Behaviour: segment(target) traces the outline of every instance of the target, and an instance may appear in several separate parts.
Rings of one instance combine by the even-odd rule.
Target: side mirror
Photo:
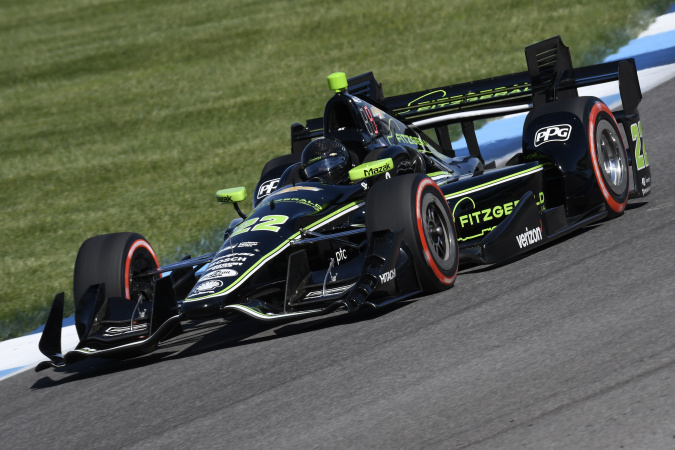
[[[374,176],[383,174],[393,169],[394,167],[392,158],[386,158],[384,159],[368,162],[355,167],[349,171],[349,179],[354,182]]]
[[[217,191],[216,195],[219,203],[234,203],[244,201],[247,197],[247,191],[245,187],[236,187],[234,188],[224,189]]]
[[[216,195],[218,202],[223,204],[232,203],[236,211],[240,217],[244,218],[247,216],[238,208],[237,202],[241,202],[247,198],[247,191],[245,187],[236,187],[234,188],[224,189],[217,191]]]

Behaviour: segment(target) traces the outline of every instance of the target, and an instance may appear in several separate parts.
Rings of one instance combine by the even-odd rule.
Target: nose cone
[[[214,316],[220,314],[226,295],[223,296],[211,297],[202,299],[195,301],[183,302],[180,308],[181,315],[188,319],[196,319]]]

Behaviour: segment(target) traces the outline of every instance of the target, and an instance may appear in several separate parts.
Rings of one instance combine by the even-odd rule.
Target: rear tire
[[[629,197],[628,162],[626,150],[616,123],[611,112],[605,104],[598,102],[592,108],[589,117],[589,141],[589,145],[593,169],[597,184],[602,194],[609,217],[613,218],[623,214]]]
[[[122,297],[131,300],[134,289],[134,276],[160,266],[153,249],[148,242],[141,234],[124,232],[96,236],[86,240],[79,249],[74,270],[73,290],[75,305],[75,315],[76,323],[80,323],[80,314],[84,306],[82,302],[82,295],[92,285],[105,283],[105,297]]]
[[[445,290],[453,285],[457,274],[459,250],[454,222],[446,201],[439,187],[429,178],[421,174],[406,174],[376,183],[369,191],[366,204],[366,227],[369,239],[372,232],[385,229],[393,231],[403,228],[403,241],[409,248],[421,290],[427,294]]]

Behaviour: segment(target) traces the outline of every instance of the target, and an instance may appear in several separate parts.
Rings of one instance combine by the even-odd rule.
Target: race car
[[[225,231],[222,246],[215,252],[161,266],[150,243],[138,233],[114,233],[86,239],[78,252],[74,273],[75,324],[80,341],[75,349],[62,356],[60,339],[64,294],[56,295],[39,346],[48,359],[35,368],[60,367],[87,357],[126,358],[154,350],[160,342],[180,333],[182,321],[237,314],[264,321],[290,320],[334,312],[378,308],[408,298],[444,291],[454,285],[460,264],[492,264],[531,250],[587,225],[623,214],[629,197],[642,197],[650,194],[651,178],[638,109],[641,93],[634,61],[630,59],[575,69],[559,36],[525,48],[528,71],[386,98],[372,72],[348,79],[343,72],[329,75],[328,84],[333,93],[322,117],[291,126],[291,152],[267,162],[252,196],[252,210],[246,215],[239,206],[248,196],[245,187],[218,190],[217,201],[233,205],[240,216]],[[522,129],[522,149],[500,164],[485,160],[476,139],[475,122],[518,112],[528,112]],[[619,80],[622,109],[614,112],[597,97],[580,97],[576,88]],[[467,155],[456,155],[448,128],[459,124],[467,145]]]

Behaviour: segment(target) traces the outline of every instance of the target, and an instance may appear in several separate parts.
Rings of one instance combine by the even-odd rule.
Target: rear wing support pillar
[[[452,147],[451,138],[450,140],[449,130],[447,125],[443,125],[435,127],[435,131],[438,142],[441,148],[441,152],[445,155],[449,157],[453,158],[457,155]]]
[[[470,156],[478,158],[484,165],[485,161],[483,159],[477,140],[474,123],[473,121],[461,121],[461,127],[467,146]]]

